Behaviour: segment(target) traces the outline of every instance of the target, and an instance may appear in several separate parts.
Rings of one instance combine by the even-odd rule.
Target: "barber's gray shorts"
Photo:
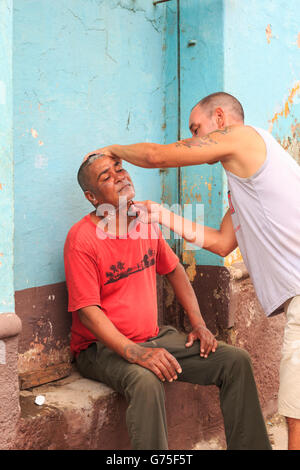
[[[278,410],[281,415],[292,418],[300,419],[300,294],[285,303],[285,311],[287,319],[285,328],[280,369],[280,384],[278,402]]]

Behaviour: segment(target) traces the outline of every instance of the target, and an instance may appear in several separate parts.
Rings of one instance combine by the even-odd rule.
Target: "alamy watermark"
[[[120,197],[118,207],[107,203],[101,204],[97,207],[96,214],[100,219],[97,225],[96,234],[99,239],[113,238],[132,239],[159,239],[160,233],[157,229],[157,224],[161,224],[163,237],[168,240],[172,238],[177,239],[185,238],[186,242],[186,250],[199,250],[203,247],[204,231],[204,204],[185,204],[182,206],[174,203],[171,207],[167,204],[150,203],[150,201],[143,203],[132,203],[128,208],[128,201],[126,197]],[[128,216],[133,217],[128,226]]]

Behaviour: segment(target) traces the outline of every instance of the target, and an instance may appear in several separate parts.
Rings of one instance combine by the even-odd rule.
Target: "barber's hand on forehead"
[[[114,158],[114,156],[109,146],[108,146],[93,151],[86,154],[83,160],[84,161],[85,161],[91,156],[97,154],[99,154],[103,156],[109,156],[113,158]]]

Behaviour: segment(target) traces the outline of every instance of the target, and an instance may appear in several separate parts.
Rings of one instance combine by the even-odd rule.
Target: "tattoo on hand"
[[[149,348],[144,348],[140,346],[132,345],[128,345],[130,346],[125,346],[124,351],[124,358],[130,362],[135,362],[138,360],[141,362],[145,362],[152,356],[153,352],[154,351],[147,349]]]

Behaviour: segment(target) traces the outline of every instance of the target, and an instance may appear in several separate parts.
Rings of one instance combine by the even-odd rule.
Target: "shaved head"
[[[208,118],[211,118],[216,108],[220,107],[229,114],[236,120],[244,121],[244,111],[242,106],[240,102],[233,96],[227,93],[223,92],[218,92],[209,95],[204,98],[197,103],[193,108],[200,107],[204,111]]]
[[[99,153],[96,153],[89,155],[81,165],[78,171],[77,175],[77,179],[79,184],[83,191],[86,191],[92,189],[90,188],[89,177],[89,169],[92,164],[97,160],[102,157],[107,155]]]

